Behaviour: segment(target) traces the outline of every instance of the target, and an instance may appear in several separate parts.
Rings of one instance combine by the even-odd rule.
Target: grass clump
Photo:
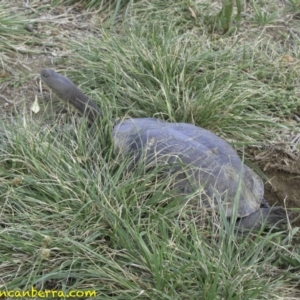
[[[266,138],[272,138],[273,128],[283,126],[278,124],[278,119],[289,116],[291,112],[297,110],[299,102],[295,94],[295,83],[298,77],[296,69],[290,68],[281,63],[279,54],[272,53],[272,48],[267,46],[263,51],[257,51],[258,46],[247,45],[222,46],[212,41],[203,42],[203,40],[188,33],[180,34],[171,26],[162,30],[160,25],[150,25],[142,27],[138,26],[126,27],[126,36],[120,37],[104,31],[101,40],[93,39],[83,45],[79,43],[70,45],[74,51],[75,59],[84,61],[84,68],[75,70],[69,69],[69,73],[74,82],[80,82],[87,92],[93,90],[91,97],[97,101],[97,93],[110,99],[117,116],[121,117],[127,114],[132,117],[159,117],[171,121],[193,123],[216,132],[221,131],[235,140],[243,141],[260,142]],[[101,107],[101,95],[98,103]]]
[[[115,1],[107,0],[91,0],[87,1],[77,0],[68,0],[60,1],[62,0],[57,0],[53,2],[53,6],[61,5],[65,5],[67,6],[75,4],[75,6],[89,10],[96,11],[101,14],[102,18],[102,22],[107,26],[113,26],[116,22],[120,22],[120,20],[126,13],[127,9],[129,9],[133,1],[127,0],[113,0]]]
[[[268,13],[263,7],[259,6],[253,2],[252,4],[254,12],[254,19],[258,24],[263,26],[266,25],[273,23],[276,20],[278,13],[277,11],[271,12],[273,13]]]
[[[27,46],[33,43],[33,35],[24,28],[29,23],[25,16],[20,13],[16,14],[15,7],[8,6],[5,2],[1,2],[0,5],[0,57],[2,64],[2,66],[8,64],[6,63],[11,62],[11,54],[16,53],[35,53]]]
[[[223,0],[222,3],[222,7],[219,13],[216,15],[212,17],[206,17],[206,21],[210,26],[212,31],[222,31],[223,34],[228,32],[231,27],[233,19],[234,20],[238,22],[241,20],[242,7],[242,3],[240,0],[232,1],[234,0]],[[234,7],[234,3],[235,1],[236,7],[236,15],[234,18],[233,15]]]
[[[131,172],[127,170],[127,161],[114,156],[106,133],[110,123],[105,119],[100,126],[89,128],[83,123],[73,124],[71,129],[52,126],[38,127],[29,121],[26,128],[17,123],[15,127],[2,125],[2,145],[0,155],[1,227],[1,240],[0,255],[5,288],[26,290],[33,286],[37,289],[58,289],[67,292],[76,289],[95,290],[100,298],[131,299],[138,296],[147,299],[189,299],[193,298],[218,299],[257,299],[274,296],[281,291],[283,276],[288,276],[288,271],[281,270],[276,264],[279,256],[287,257],[288,249],[285,242],[273,234],[239,237],[234,236],[233,226],[222,230],[222,217],[218,227],[209,216],[205,227],[198,225],[199,216],[206,214],[186,204],[181,197],[175,197],[168,188],[168,181],[158,181],[155,171],[145,173],[145,168],[138,168]],[[186,218],[190,214],[198,218]]]

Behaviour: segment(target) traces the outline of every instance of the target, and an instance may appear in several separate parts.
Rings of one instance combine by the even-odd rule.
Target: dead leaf
[[[2,70],[1,74],[0,75],[1,78],[6,77],[10,74],[5,70]]]
[[[271,164],[270,162],[267,162],[267,165],[266,163],[263,169],[264,172],[267,171]]]
[[[189,6],[189,10],[190,12],[192,17],[196,20],[196,18],[197,18],[195,13],[193,9],[190,7]]]
[[[38,113],[40,111],[40,107],[38,103],[37,94],[35,97],[35,100],[31,107],[31,111],[35,112],[33,113]]]
[[[281,60],[287,63],[291,63],[294,62],[294,58],[292,56],[288,55],[283,55],[281,58]]]
[[[16,177],[12,179],[11,183],[13,186],[17,186],[21,184],[23,180],[23,177]]]

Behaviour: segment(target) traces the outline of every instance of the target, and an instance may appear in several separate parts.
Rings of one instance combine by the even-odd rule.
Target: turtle
[[[115,123],[112,134],[115,154],[127,154],[133,158],[133,162],[137,163],[143,157],[150,163],[154,165],[163,165],[164,169],[175,176],[174,188],[178,193],[198,195],[204,206],[224,211],[228,218],[235,216],[236,227],[242,230],[260,230],[263,224],[268,228],[276,228],[278,224],[286,224],[289,215],[284,207],[278,206],[271,207],[264,197],[264,185],[262,179],[250,168],[244,163],[230,144],[210,131],[192,124],[184,123],[175,123],[156,118],[128,118]],[[41,80],[63,100],[71,104],[83,115],[87,117],[89,123],[94,123],[97,118],[103,116],[100,108],[69,79],[51,69],[41,69]]]

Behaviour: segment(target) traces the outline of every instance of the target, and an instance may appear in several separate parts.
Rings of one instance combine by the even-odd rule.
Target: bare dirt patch
[[[43,113],[43,91],[41,87],[39,75],[42,68],[54,68],[60,70],[66,70],[69,63],[65,61],[73,54],[68,45],[72,41],[81,40],[83,36],[91,36],[99,38],[99,33],[95,28],[100,27],[101,21],[101,16],[95,12],[85,11],[81,2],[71,6],[53,6],[50,0],[28,2],[19,0],[12,2],[7,1],[6,6],[13,8],[12,14],[19,12],[24,14],[24,19],[29,22],[25,26],[27,34],[16,46],[13,42],[11,48],[14,50],[7,53],[0,69],[0,108],[1,118],[5,119],[28,113],[38,119],[38,114],[34,115],[31,110],[31,106],[37,97],[42,110],[39,115]],[[43,9],[40,9],[41,5],[45,5]]]
[[[295,209],[293,213],[296,217],[299,216],[300,200],[300,157],[297,150],[300,139],[299,133],[295,134],[286,135],[284,140],[277,143],[275,142],[264,149],[252,149],[249,151],[252,155],[252,161],[257,164],[269,180],[266,181],[265,186],[265,196],[269,203],[273,205],[276,204],[285,206],[289,208]],[[300,219],[296,223],[299,227],[300,223]]]
[[[265,184],[265,193],[266,197],[271,204],[280,203],[278,204],[285,205],[290,208],[300,208],[300,176],[295,174],[288,173],[288,172],[276,169],[271,169],[264,173],[270,178],[269,182]],[[298,166],[300,169],[300,162]],[[297,224],[300,224],[299,220]]]
[[[39,86],[39,77],[40,69],[44,66],[50,65],[51,63],[50,59],[44,55],[38,55],[34,56],[27,56],[22,58],[22,64],[17,65],[15,70],[20,70],[15,73],[7,73],[7,79],[0,87],[1,96],[0,103],[0,113],[3,119],[6,118],[16,117],[19,115],[30,113],[31,109],[30,110],[31,106],[34,102],[36,97],[41,98],[41,94]]]

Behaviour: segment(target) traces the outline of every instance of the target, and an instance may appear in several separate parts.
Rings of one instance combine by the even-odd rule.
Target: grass
[[[257,5],[253,2],[253,8],[255,13],[254,16],[254,20],[260,25],[264,25],[271,24],[276,18],[276,16],[277,12],[269,13],[267,12],[263,9]]]
[[[23,37],[25,33],[27,35],[26,31],[24,28],[25,24],[25,20],[20,18],[15,19],[11,12],[7,12],[4,5],[2,3],[2,9],[0,15],[0,33],[1,37],[0,46],[0,57],[1,61],[5,66],[5,62],[9,60],[9,53],[14,52],[19,44],[25,42]]]
[[[272,138],[273,128],[284,126],[278,122],[279,118],[297,109],[299,101],[295,94],[295,83],[298,79],[297,69],[288,68],[280,62],[280,54],[273,52],[272,46],[267,46],[260,53],[257,49],[259,45],[244,44],[211,51],[217,44],[209,41],[205,44],[202,39],[189,33],[181,34],[173,29],[173,24],[162,31],[160,24],[141,28],[131,26],[124,38],[103,32],[102,40],[94,39],[85,41],[85,46],[81,43],[71,45],[73,52],[90,67],[82,66],[68,72],[74,81],[81,82],[88,93],[89,84],[96,94],[94,100],[100,93],[99,106],[108,99],[117,109],[117,117],[127,114],[133,117],[147,117],[156,116],[171,121],[194,123],[214,131],[221,131],[233,139],[246,142],[261,142],[270,134],[267,138]]]
[[[157,181],[155,172],[145,173],[143,168],[138,168],[133,172],[127,172],[127,163],[105,158],[111,156],[111,147],[103,148],[102,144],[106,138],[105,129],[108,123],[104,120],[94,133],[83,122],[60,135],[56,132],[62,128],[47,126],[40,128],[31,122],[25,129],[18,126],[6,128],[2,138],[6,145],[1,150],[1,197],[3,201],[1,212],[2,238],[1,264],[3,272],[6,276],[6,289],[29,289],[32,285],[40,289],[61,289],[65,291],[77,289],[96,290],[99,298],[129,299],[133,297],[171,299],[203,298],[208,299],[252,299],[275,294],[282,288],[281,279],[292,273],[278,265],[280,255],[289,257],[289,241],[281,239],[278,233],[236,238],[232,227],[225,229],[209,225],[200,227],[188,216],[194,216],[199,220],[194,208],[185,205],[181,198],[173,198],[166,182]],[[17,275],[12,271],[21,264]]]
[[[292,130],[288,117],[300,107],[297,93],[299,69],[296,32],[291,32],[293,43],[280,32],[276,37],[263,35],[270,23],[268,19],[255,20],[255,13],[252,7],[241,6],[241,1],[203,2],[173,0],[168,3],[163,1],[109,1],[85,1],[86,6],[98,9],[92,17],[105,27],[97,26],[72,40],[65,30],[66,23],[54,19],[47,25],[44,19],[41,24],[47,28],[53,27],[63,35],[54,37],[69,56],[58,55],[53,68],[69,77],[102,107],[105,118],[90,128],[84,119],[72,117],[67,121],[46,114],[42,122],[20,115],[11,122],[1,121],[0,160],[1,244],[0,248],[1,290],[26,290],[33,286],[39,290],[95,290],[99,299],[289,299],[297,296],[300,272],[300,256],[297,227],[284,232],[252,233],[245,236],[235,235],[233,218],[228,222],[223,211],[216,215],[195,207],[191,196],[174,195],[170,187],[170,177],[161,175],[161,168],[156,168],[149,172],[142,160],[133,171],[128,168],[128,160],[113,153],[111,120],[125,117],[158,117],[169,121],[193,123],[211,130],[238,146],[246,144],[261,144],[267,140],[272,141],[284,130]],[[51,9],[46,4],[37,15]],[[264,6],[257,3],[257,8],[263,12]],[[214,24],[207,22],[214,15]],[[294,60],[284,60],[287,55]],[[278,16],[283,13],[278,9]]]

